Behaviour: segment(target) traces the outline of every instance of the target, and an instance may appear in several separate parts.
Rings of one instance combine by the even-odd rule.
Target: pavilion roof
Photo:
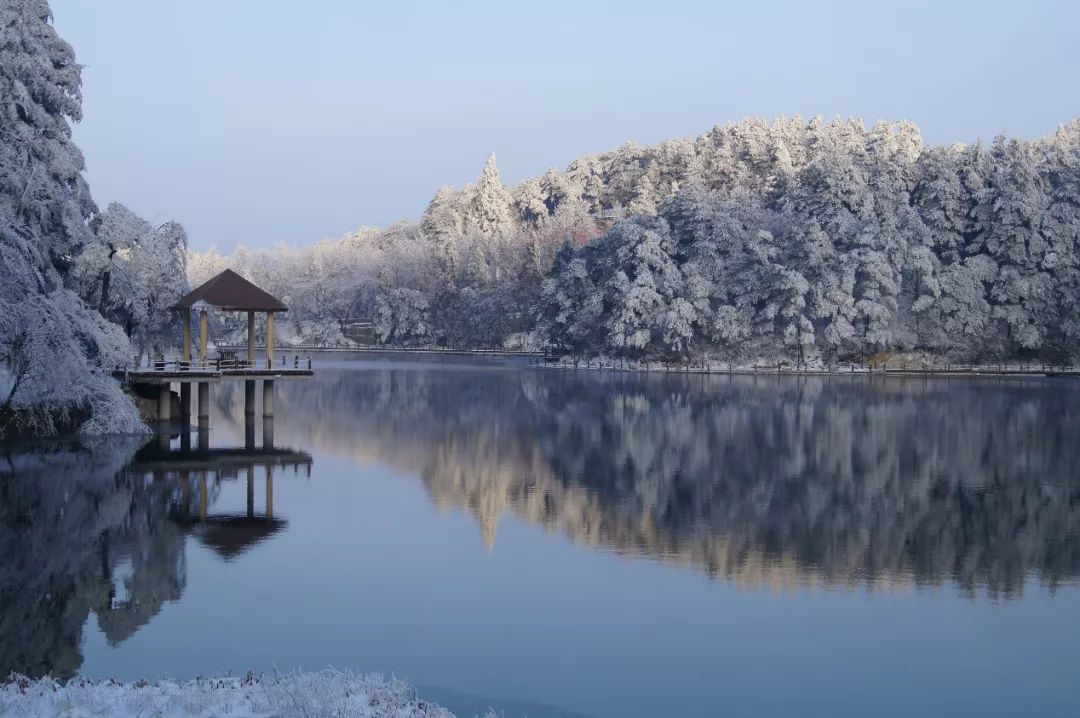
[[[200,286],[194,289],[174,304],[172,310],[188,309],[204,305],[223,310],[242,311],[280,312],[287,311],[288,307],[279,300],[230,269],[226,269]]]

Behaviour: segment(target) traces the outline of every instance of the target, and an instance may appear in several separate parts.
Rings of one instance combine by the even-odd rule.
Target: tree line
[[[867,357],[882,352],[913,352],[960,360],[1016,358],[1068,362],[1080,347],[1080,326],[1072,309],[1080,293],[1080,121],[1072,121],[1046,137],[1032,141],[999,137],[989,144],[926,146],[914,124],[781,117],[770,124],[757,118],[720,126],[699,137],[646,146],[630,144],[508,188],[502,183],[492,155],[476,182],[458,190],[441,187],[418,222],[401,222],[383,231],[369,228],[307,248],[193,254],[190,259],[193,284],[228,265],[291,300],[295,335],[342,342],[340,332],[354,321],[369,324],[376,340],[390,344],[548,348],[578,356],[758,358],[829,361]]]

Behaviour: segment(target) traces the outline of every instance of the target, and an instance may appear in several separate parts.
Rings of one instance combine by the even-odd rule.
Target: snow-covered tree
[[[465,216],[465,230],[489,239],[503,239],[509,237],[516,228],[513,197],[501,181],[494,153],[486,161],[482,172],[471,192],[470,199]]]
[[[453,240],[460,239],[464,231],[464,217],[465,209],[462,205],[462,197],[449,186],[444,185],[439,188],[427,208],[421,221],[421,228],[425,233],[434,238],[449,238]]]
[[[404,288],[380,290],[376,298],[375,329],[380,341],[387,344],[404,345],[423,343],[431,337],[431,330],[429,313],[430,307],[428,300],[419,290]]]
[[[11,0],[0,4],[0,190],[0,213],[34,234],[33,253],[41,253],[56,270],[64,273],[93,236],[87,223],[97,210],[82,174],[85,165],[82,154],[72,141],[70,123],[81,120],[81,68],[70,45],[58,37],[51,23],[51,12],[46,0]],[[55,283],[55,275],[46,278]]]
[[[0,435],[8,431],[48,433],[75,428],[88,432],[134,431],[142,428],[133,406],[107,372],[114,363],[124,361],[131,351],[124,335],[64,285],[77,286],[74,267],[80,254],[96,240],[89,224],[96,210],[83,177],[83,156],[72,142],[70,123],[81,118],[80,70],[71,47],[56,35],[46,0],[14,0],[0,3]]]
[[[134,342],[139,352],[155,350],[159,353],[176,344],[175,317],[169,308],[189,289],[187,278],[187,237],[182,226],[172,221],[155,228],[120,203],[113,203],[98,220],[95,241],[89,243],[76,260],[74,276],[83,296],[94,303],[103,315],[122,326]]]

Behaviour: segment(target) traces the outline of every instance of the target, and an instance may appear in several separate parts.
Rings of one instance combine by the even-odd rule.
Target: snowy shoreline
[[[98,716],[114,718],[184,718],[188,717],[259,718],[302,716],[337,716],[341,718],[455,718],[450,711],[418,696],[414,688],[405,682],[375,674],[327,671],[270,676],[250,674],[240,677],[200,678],[184,682],[172,680],[125,682],[76,678],[62,684],[50,678],[33,679],[15,676],[0,684],[0,715],[16,717],[41,717],[88,718]]]
[[[1071,366],[1054,366],[1035,364],[1001,364],[985,365],[953,364],[921,365],[914,363],[877,366],[861,365],[848,365],[833,368],[811,365],[800,369],[774,363],[746,364],[700,361],[679,364],[659,362],[638,362],[594,358],[580,361],[565,360],[536,366],[543,369],[671,374],[778,376],[798,376],[931,377],[954,378],[1080,376],[1080,368]]]

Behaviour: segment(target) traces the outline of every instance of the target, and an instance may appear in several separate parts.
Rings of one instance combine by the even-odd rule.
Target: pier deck
[[[245,380],[303,378],[314,376],[310,358],[293,357],[291,361],[286,359],[275,361],[260,360],[253,362],[236,359],[211,361],[204,363],[194,361],[172,360],[150,362],[139,366],[128,365],[115,367],[112,376],[129,384],[162,384],[200,382],[213,382],[224,379]]]

